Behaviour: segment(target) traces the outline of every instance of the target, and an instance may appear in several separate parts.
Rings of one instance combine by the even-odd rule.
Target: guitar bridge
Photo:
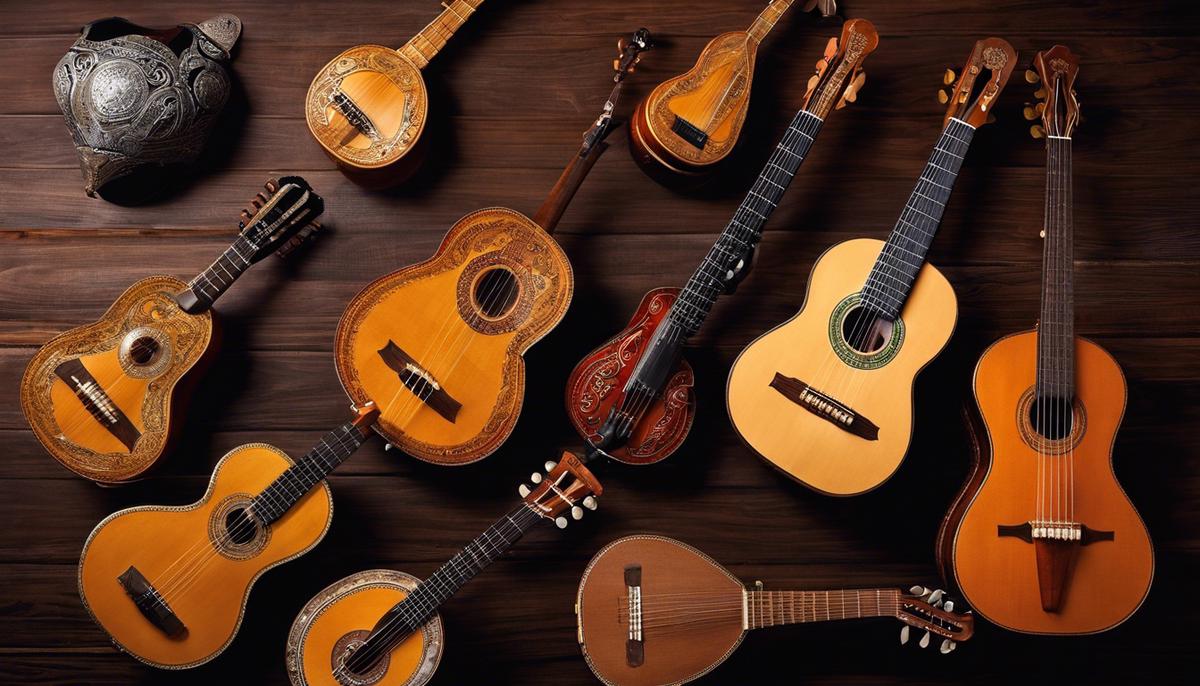
[[[829,396],[817,390],[800,380],[785,376],[777,372],[769,385],[785,397],[817,416],[852,434],[871,441],[878,440],[878,427],[859,413]]]
[[[420,400],[449,422],[454,422],[462,404],[452,398],[430,373],[422,367],[410,356],[393,342],[389,340],[386,346],[378,352],[385,363],[396,372],[402,383],[408,389]]]
[[[186,627],[155,588],[136,567],[130,566],[117,580],[143,616],[170,638],[179,638],[187,632]]]
[[[140,436],[140,432],[113,401],[107,393],[78,359],[72,359],[59,364],[55,369],[55,375],[70,387],[87,411],[131,452]]]
[[[627,661],[629,666],[636,667],[644,664],[643,616],[641,578],[642,569],[640,565],[630,565],[625,568],[624,577],[627,588],[628,612]]]
[[[378,141],[380,137],[377,128],[371,120],[351,98],[338,89],[330,97],[330,102],[348,121],[354,128],[374,141]]]
[[[675,119],[672,125],[671,130],[688,143],[699,149],[703,150],[708,138],[708,134],[686,120],[676,115]]]
[[[1114,540],[1114,532],[1094,530],[1079,522],[1035,520],[1016,525],[997,525],[997,537],[1014,537],[1034,545],[1040,598],[1043,612],[1056,612],[1061,607],[1079,548],[1095,542]]]

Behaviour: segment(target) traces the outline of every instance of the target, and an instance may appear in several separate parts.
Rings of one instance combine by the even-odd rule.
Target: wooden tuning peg
[[[830,60],[837,54],[838,50],[837,37],[831,37],[827,42],[824,53],[824,61]]]
[[[1037,72],[1031,69],[1027,69],[1025,72],[1025,79],[1028,83],[1032,84],[1036,84],[1040,81],[1040,77]]]
[[[1036,98],[1040,99],[1044,99],[1047,95],[1047,91],[1043,88],[1039,88],[1034,94]]]
[[[949,95],[946,90],[940,88],[937,92],[937,96],[938,102],[944,105],[949,102]]]
[[[848,103],[856,102],[857,94],[865,82],[866,77],[864,72],[860,72],[847,86],[836,108],[840,109]]]
[[[269,194],[273,194],[277,192],[279,188],[278,183],[276,179],[269,179],[264,185]]]
[[[1045,132],[1044,128],[1040,125],[1034,125],[1030,127],[1030,133],[1032,137],[1036,139],[1040,139],[1045,137]]]
[[[247,209],[242,209],[240,215],[241,220],[244,222],[248,222],[252,219],[252,215]]]
[[[613,62],[613,67],[614,71],[619,71],[620,69],[620,59],[614,59]]]
[[[944,85],[951,85],[956,81],[957,77],[955,71],[949,68],[944,72],[943,81]]]
[[[820,76],[819,74],[815,74],[807,81],[807,92],[812,92],[816,87],[819,82]]]
[[[1037,110],[1033,106],[1028,103],[1026,103],[1023,109],[1023,115],[1025,119],[1031,121],[1036,120],[1039,116]]]

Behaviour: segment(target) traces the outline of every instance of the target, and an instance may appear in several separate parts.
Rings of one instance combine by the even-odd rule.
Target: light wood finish
[[[928,263],[922,266],[902,314],[903,340],[891,361],[875,369],[854,369],[841,360],[831,346],[831,318],[838,304],[861,288],[884,243],[873,239],[855,239],[835,245],[819,258],[810,276],[805,304],[797,315],[753,341],[736,359],[727,384],[727,404],[734,427],[752,449],[784,473],[814,489],[832,495],[855,495],[878,487],[896,471],[907,452],[912,432],[912,388],[915,375],[942,350],[952,333],[957,315],[956,296],[946,277]],[[777,372],[800,380],[850,406],[879,427],[878,440],[872,441],[853,435],[802,408],[769,385]]]
[[[420,459],[443,464],[460,464],[481,460],[500,446],[513,429],[523,403],[525,376],[523,353],[564,317],[574,288],[571,266],[561,248],[543,229],[522,214],[500,207],[469,213],[450,229],[433,259],[387,275],[370,284],[352,300],[338,326],[335,347],[337,371],[343,386],[357,406],[373,400],[382,412],[374,428],[391,443]],[[453,422],[421,402],[378,353],[391,341],[410,355],[461,406]],[[507,269],[516,277],[517,293],[511,309],[497,317],[477,317],[478,305],[472,294],[477,278],[493,264]],[[463,317],[471,315],[475,327]]]
[[[1076,400],[1083,410],[1084,425],[1073,452],[1074,520],[1098,531],[1113,531],[1113,539],[1079,546],[1066,586],[1062,604],[1056,612],[1042,611],[1034,546],[1018,538],[997,536],[997,526],[1021,524],[1036,519],[1038,453],[1022,434],[1018,405],[1036,381],[1036,331],[1029,331],[1005,337],[989,348],[980,359],[974,374],[974,393],[986,430],[983,459],[977,467],[977,484],[959,497],[965,509],[950,524],[949,532],[954,579],[970,606],[992,622],[1016,631],[1053,634],[1084,634],[1106,630],[1124,621],[1140,606],[1148,592],[1154,569],[1154,557],[1147,529],[1115,477],[1112,466],[1112,445],[1125,408],[1125,380],[1118,364],[1106,351],[1087,339],[1076,338]]]
[[[293,462],[281,450],[265,444],[249,444],[231,450],[218,464],[203,498],[192,505],[177,507],[146,506],[122,510],[103,520],[88,537],[79,562],[79,594],[94,619],[122,650],[149,664],[164,668],[189,668],[213,659],[229,645],[239,628],[250,589],[262,573],[309,550],[324,537],[332,517],[332,496],[325,483],[306,494],[289,512],[266,528],[265,544],[253,555],[239,560],[217,551],[211,532],[213,513],[232,496],[251,497],[265,488]],[[170,639],[143,616],[116,580],[133,564],[158,589],[188,630],[180,639]],[[185,577],[180,570],[185,568],[192,572]]]
[[[27,366],[20,385],[22,410],[39,441],[56,460],[83,477],[106,483],[117,483],[137,478],[153,467],[166,449],[173,429],[172,413],[177,387],[188,372],[206,357],[214,336],[214,317],[209,310],[194,315],[183,312],[172,298],[187,285],[171,276],[155,276],[133,283],[96,322],[61,333],[39,349]],[[78,359],[120,411],[141,434],[130,450],[91,414],[73,388],[56,375],[55,370],[63,362]],[[165,367],[153,374],[130,373],[118,348],[134,329],[151,329],[169,358]]]

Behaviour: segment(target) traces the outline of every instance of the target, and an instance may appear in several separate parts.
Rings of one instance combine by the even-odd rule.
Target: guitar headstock
[[[823,118],[835,107],[839,109],[856,100],[858,91],[864,86],[866,76],[862,69],[863,60],[877,47],[879,40],[878,34],[872,23],[864,19],[852,19],[844,24],[840,39],[832,38],[827,43],[823,57],[816,63],[816,73],[810,78],[803,108],[815,116]]]
[[[545,473],[534,472],[531,477],[532,487],[524,483],[517,489],[527,505],[543,517],[554,521],[559,528],[565,528],[571,519],[578,520],[582,518],[584,509],[597,510],[597,499],[603,492],[602,486],[578,457],[569,452],[565,452],[558,462],[545,462]]]
[[[1079,121],[1079,104],[1074,87],[1080,60],[1065,46],[1057,45],[1050,49],[1037,53],[1034,59],[1034,69],[1026,72],[1026,78],[1030,83],[1041,84],[1034,97],[1039,101],[1035,107],[1027,107],[1025,114],[1028,119],[1036,119],[1039,115],[1043,123],[1031,126],[1031,133],[1036,139],[1048,136],[1071,138],[1074,130]]]
[[[242,210],[239,223],[240,236],[250,247],[250,255],[246,256],[247,261],[253,263],[276,251],[283,256],[314,236],[321,226],[314,221],[324,210],[323,199],[313,191],[305,180],[297,176],[284,176],[277,180],[271,179],[264,186],[265,192],[261,191],[251,200],[252,211],[248,208]]]
[[[622,38],[617,42],[618,56],[613,62],[613,68],[615,72],[614,81],[619,82],[636,71],[636,67],[641,58],[641,53],[651,49],[654,45],[650,32],[645,28],[639,28],[628,38]]]
[[[900,635],[901,644],[908,643],[911,627],[925,630],[925,634],[918,640],[918,645],[923,648],[927,648],[933,636],[941,637],[942,641],[939,650],[944,655],[954,650],[959,642],[966,641],[973,635],[974,617],[969,613],[954,613],[954,601],[947,598],[943,591],[931,589],[921,586],[912,586],[909,590],[909,594],[899,594],[896,616],[903,624]]]
[[[939,101],[948,105],[945,121],[948,125],[951,118],[957,119],[977,128],[993,120],[991,114],[995,101],[1005,86],[1015,65],[1017,53],[1008,42],[1000,38],[993,37],[978,41],[963,68],[957,75],[951,68],[946,71],[943,78],[943,84],[951,87],[949,91],[938,90]],[[985,82],[980,77],[985,70],[991,73]]]

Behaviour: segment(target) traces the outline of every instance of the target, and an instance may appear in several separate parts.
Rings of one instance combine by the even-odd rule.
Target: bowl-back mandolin
[[[1041,312],[1036,329],[1003,337],[984,352],[976,366],[973,388],[980,415],[972,424],[977,449],[972,473],[944,521],[937,548],[944,573],[985,618],[1014,631],[1044,634],[1085,634],[1108,630],[1131,616],[1145,600],[1153,577],[1154,555],[1147,529],[1113,473],[1112,448],[1125,407],[1126,383],[1118,363],[1096,343],[1074,335],[1072,183],[1072,139],[1080,110],[1074,89],[1079,59],[1062,45],[1037,54],[1029,79],[1040,83],[1037,106],[1027,109],[1027,118],[1042,117],[1033,134],[1046,139],[1047,163]]]
[[[81,476],[104,483],[124,482],[143,475],[166,452],[183,392],[178,386],[206,359],[214,346],[213,302],[250,266],[275,250],[285,255],[320,228],[314,221],[323,209],[323,200],[298,176],[269,181],[253,201],[255,211],[243,210],[239,224],[240,236],[210,267],[186,284],[171,276],[151,276],[131,285],[97,322],[61,333],[38,350],[26,368],[20,387],[21,406],[37,438],[56,460]]]

